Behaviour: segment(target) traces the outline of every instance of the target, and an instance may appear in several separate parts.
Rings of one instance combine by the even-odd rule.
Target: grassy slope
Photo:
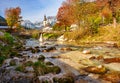
[[[88,43],[92,42],[90,43],[95,42],[100,42],[111,41],[119,43],[117,44],[120,45],[120,25],[116,25],[118,26],[115,28],[112,27],[112,25],[106,25],[108,26],[103,26],[98,29],[98,33],[93,35],[89,34],[89,30],[82,30],[82,29],[72,32],[66,34],[65,32],[65,37],[69,38],[67,39],[72,39],[77,41],[77,43],[83,43],[90,42]]]

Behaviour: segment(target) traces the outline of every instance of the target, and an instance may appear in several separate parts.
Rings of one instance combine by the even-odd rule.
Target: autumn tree
[[[19,24],[19,22],[21,18],[20,16],[21,12],[21,8],[19,7],[15,7],[17,8],[9,8],[5,10],[5,16],[9,27],[12,28],[14,27],[12,26],[17,27]]]
[[[76,10],[75,6],[76,8],[76,3],[80,1],[78,0],[66,0],[66,1],[62,3],[62,5],[59,9],[57,15],[57,20],[62,24],[65,26],[69,26],[74,23],[76,23],[76,19],[75,14]]]
[[[110,12],[111,11],[113,22],[114,27],[116,27],[116,12],[120,7],[119,3],[120,5],[120,0],[98,0],[96,1],[98,6],[102,8],[100,9],[104,9],[105,7],[109,8]]]

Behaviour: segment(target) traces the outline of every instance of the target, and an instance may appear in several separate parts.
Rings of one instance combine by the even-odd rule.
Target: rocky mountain
[[[25,21],[22,21],[21,25],[28,29],[34,29],[35,27],[35,26],[32,22],[28,20],[23,20]]]

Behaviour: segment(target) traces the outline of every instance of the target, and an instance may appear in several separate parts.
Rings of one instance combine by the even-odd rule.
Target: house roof
[[[0,26],[7,26],[7,21],[6,23],[5,17],[4,19],[1,15],[0,17]]]

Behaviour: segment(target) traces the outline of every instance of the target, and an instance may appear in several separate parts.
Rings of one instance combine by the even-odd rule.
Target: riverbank
[[[24,44],[20,44],[19,48],[16,44],[16,46],[13,45],[12,49],[14,50],[14,54],[13,52],[9,50],[9,52],[11,55],[11,57],[6,58],[3,62],[0,68],[1,72],[0,73],[1,83],[8,82],[8,81],[13,82],[22,82],[31,83],[29,82],[38,83],[42,83],[46,82],[51,83],[57,83],[55,82],[62,83],[119,83],[120,79],[120,51],[119,47],[115,44],[110,42],[104,43],[91,43],[79,44],[79,45],[75,43],[73,44],[69,42],[70,43],[59,43],[55,41],[45,41],[42,43],[35,39],[24,39]]]

